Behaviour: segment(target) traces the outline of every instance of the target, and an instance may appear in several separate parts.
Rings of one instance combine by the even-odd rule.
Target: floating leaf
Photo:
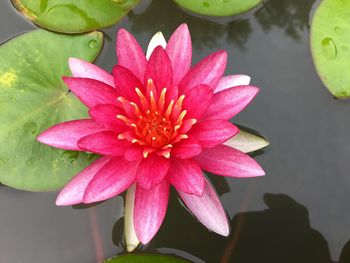
[[[237,149],[243,152],[247,153],[256,151],[261,149],[264,148],[269,145],[269,141],[264,137],[253,131],[248,131],[248,129],[243,127],[239,127],[240,129],[239,133],[224,143],[226,145]]]
[[[178,5],[195,13],[211,16],[229,16],[239,14],[248,11],[256,6],[262,2],[262,0],[174,0]]]
[[[52,33],[44,30],[37,30],[17,37],[0,46],[0,146],[0,181],[4,184],[21,189],[37,191],[51,190],[60,188],[76,173],[87,166],[93,156],[84,153],[58,150],[42,144],[36,141],[37,135],[52,125],[69,120],[87,117],[85,106],[77,100],[73,94],[69,92],[60,77],[69,75],[68,62],[68,57],[76,57],[90,61],[94,60],[101,50],[103,39],[102,32],[93,32],[88,34],[71,36]]]
[[[165,256],[167,255],[146,254],[130,254],[128,255],[124,255],[109,259],[104,261],[103,263],[189,263],[189,261],[177,257]]]
[[[11,0],[17,10],[34,23],[44,28],[58,32],[71,33],[79,33],[92,31],[114,25],[129,12],[129,10],[138,4],[139,0],[49,0]]]
[[[349,12],[350,8],[350,1],[340,0],[324,0],[318,7],[314,15],[311,28],[311,49],[315,66],[320,77],[323,82],[332,94],[337,98],[350,98],[350,76],[349,72],[350,66],[350,16]]]

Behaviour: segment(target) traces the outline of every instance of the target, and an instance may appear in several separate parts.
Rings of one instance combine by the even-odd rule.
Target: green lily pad
[[[176,257],[168,256],[164,255],[148,254],[127,254],[129,255],[124,255],[112,258],[104,261],[103,263],[189,263],[189,261]]]
[[[336,98],[350,98],[350,76],[349,72],[350,66],[350,1],[342,0],[324,0],[318,7],[314,15],[311,28],[311,49],[313,58],[318,74],[325,85]]]
[[[17,10],[34,23],[44,28],[54,31],[68,33],[79,33],[92,31],[114,25],[128,13],[131,9],[137,5],[140,0],[49,0],[11,0]]]
[[[53,190],[61,187],[75,174],[89,164],[93,156],[84,153],[59,150],[44,145],[36,141],[36,137],[44,130],[53,125],[68,120],[83,118],[87,116],[87,111],[84,105],[78,101],[74,95],[68,92],[67,88],[60,77],[71,74],[68,65],[68,57],[75,57],[91,61],[95,59],[101,50],[103,42],[103,36],[101,32],[93,32],[88,34],[71,36],[58,34],[42,30],[37,30],[19,36],[0,46],[0,146],[0,182],[6,185],[25,190],[40,191]]]
[[[255,7],[263,1],[261,0],[174,0],[177,4],[186,9],[195,13],[211,16],[228,16],[235,15],[246,12]]]

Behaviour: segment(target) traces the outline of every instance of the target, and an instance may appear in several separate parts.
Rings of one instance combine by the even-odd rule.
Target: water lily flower
[[[74,177],[59,194],[56,201],[56,205],[69,205],[102,201],[113,197],[128,189],[129,203],[133,210],[128,214],[137,238],[145,245],[154,237],[161,225],[167,210],[170,186],[175,187],[181,199],[195,217],[209,229],[223,236],[229,235],[229,226],[226,214],[215,191],[204,175],[203,171],[230,177],[252,177],[265,175],[263,169],[249,156],[225,143],[240,131],[229,120],[247,106],[257,94],[259,89],[249,85],[250,77],[243,75],[223,76],[226,67],[227,55],[225,51],[214,52],[191,68],[192,51],[190,34],[186,24],[182,24],[172,35],[167,43],[159,32],[151,41],[146,55],[133,36],[123,28],[118,32],[116,49],[118,61],[111,74],[94,65],[76,58],[69,59],[69,65],[74,77],[63,77],[64,81],[72,92],[87,106],[90,118],[65,122],[52,127],[42,133],[37,139],[45,144],[62,149],[91,152],[102,156]]]

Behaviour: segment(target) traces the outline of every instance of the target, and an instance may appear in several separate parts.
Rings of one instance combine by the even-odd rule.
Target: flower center
[[[170,120],[161,115],[158,111],[150,111],[148,110],[145,115],[140,115],[136,125],[137,129],[137,133],[142,140],[143,138],[145,142],[153,147],[157,148],[166,145],[171,139],[174,132],[173,126]]]
[[[172,100],[168,103],[166,103],[167,88],[163,88],[160,94],[157,93],[152,80],[148,79],[147,88],[145,94],[136,86],[135,91],[138,97],[138,103],[129,101],[123,97],[119,97],[118,101],[122,103],[124,109],[128,117],[121,115],[117,115],[117,118],[125,122],[128,126],[132,128],[130,131],[119,134],[118,139],[126,139],[134,143],[144,146],[143,154],[145,158],[150,152],[155,152],[168,158],[170,157],[170,152],[173,144],[189,137],[185,133],[184,135],[182,128],[185,116],[187,111],[182,109],[182,106],[185,96],[181,95],[176,101]],[[197,120],[191,119],[189,124],[193,125]]]

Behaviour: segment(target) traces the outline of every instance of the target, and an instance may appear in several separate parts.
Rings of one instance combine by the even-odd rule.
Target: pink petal
[[[250,83],[251,78],[249,76],[240,74],[236,74],[238,75],[231,75],[223,77],[221,79],[217,87],[214,92],[215,93],[216,93],[223,90],[234,87],[239,86],[245,85],[249,85]]]
[[[95,175],[105,164],[111,160],[111,157],[102,157],[94,162],[78,174],[74,176],[68,184],[62,189],[57,197],[56,201],[56,205],[61,206],[65,206],[77,204],[83,202],[83,196],[86,188],[89,183]]]
[[[160,95],[163,88],[167,88],[167,94],[166,92],[167,97],[173,98],[174,93],[173,90],[173,76],[171,63],[169,58],[163,47],[157,46],[151,55],[146,68],[144,81],[146,87],[148,79],[152,79],[157,91],[158,96]]]
[[[171,165],[167,177],[170,183],[179,191],[189,194],[193,194],[198,196],[202,196],[204,187],[204,179],[201,168],[199,166],[195,161],[191,159],[183,160],[175,158],[171,158]]]
[[[94,79],[103,82],[108,85],[114,87],[114,80],[112,75],[106,71],[93,64],[83,60],[76,58],[69,58],[69,61],[68,61],[70,69],[74,77],[87,78]]]
[[[209,121],[204,121],[194,125],[189,134],[191,136],[196,138],[202,146],[204,148],[211,148],[218,145],[223,143],[235,135],[240,131],[236,126],[229,122],[224,120],[207,120]]]
[[[105,130],[106,129],[97,124],[93,121],[89,119],[83,119],[81,120],[77,120],[61,123],[51,127],[40,134],[37,138],[38,141],[53,147],[69,150],[81,151],[77,144],[77,143],[82,137],[98,132]]]
[[[117,115],[125,113],[122,110],[114,105],[110,104],[99,104],[89,110],[89,114],[94,121],[107,129],[112,130],[119,133],[123,131],[127,128],[124,122],[116,118]]]
[[[234,177],[252,177],[261,176],[265,175],[265,173],[258,163],[252,158],[248,155],[233,148],[224,145],[220,145],[213,148],[203,150],[200,155],[196,156],[195,159],[203,170],[219,175]]]
[[[151,154],[146,158],[142,160],[139,166],[137,173],[137,181],[140,186],[146,189],[150,189],[161,182],[163,180],[169,169],[170,164],[169,160],[163,157],[164,156],[159,156],[155,154]]]
[[[192,88],[200,84],[205,84],[209,86],[214,90],[217,86],[225,70],[227,59],[227,53],[224,51],[218,51],[208,56],[201,61],[190,70],[185,76],[182,80],[179,85],[180,89],[180,93],[183,93]]]
[[[142,92],[144,90],[143,86],[140,80],[128,69],[122,66],[118,65],[113,68],[113,74],[116,88],[119,94],[124,97],[130,101],[138,103],[139,99],[139,98],[135,90],[135,88],[139,88]]]
[[[123,158],[118,157],[112,159],[100,169],[89,183],[85,191],[83,198],[83,203],[90,203],[102,201],[113,197],[119,194],[129,187],[135,181],[137,168],[139,161],[131,162],[127,161]]]
[[[207,180],[205,180],[203,195],[200,197],[179,191],[178,192],[181,198],[185,204],[196,218],[206,227],[210,230],[214,232],[223,236],[228,236],[230,231],[227,217],[225,212],[215,191]]]
[[[103,155],[114,156],[120,156],[124,155],[125,150],[130,147],[130,143],[125,140],[118,140],[118,134],[114,132],[110,131],[104,131],[100,132],[86,136],[82,138],[78,141],[78,146],[83,150],[94,153]]]
[[[199,119],[207,109],[210,104],[212,99],[213,93],[211,89],[208,85],[201,84],[189,90],[184,94],[185,98],[183,104],[183,108],[186,109],[187,113],[186,114],[186,118],[192,118]]]
[[[203,116],[203,119],[224,119],[228,120],[237,114],[241,111],[252,101],[259,91],[259,89],[255,87],[251,86],[240,86],[224,90],[213,95],[211,103],[206,112]]]
[[[98,104],[115,104],[118,96],[116,90],[112,87],[104,83],[97,80],[89,79],[85,78],[63,77],[64,82],[66,83],[71,91],[86,105],[90,108],[94,107]]]
[[[120,29],[118,33],[117,38],[116,51],[118,59],[118,64],[127,68],[136,76],[142,81],[144,77],[144,73],[146,65],[146,58],[144,54],[142,49],[135,39],[129,32],[124,29]]]
[[[192,49],[191,38],[190,33],[186,24],[181,24],[171,36],[168,43],[166,47],[166,51],[171,61],[173,70],[174,86],[176,86],[181,80],[189,70],[191,66],[192,54]]]
[[[166,213],[168,203],[169,193],[169,185],[167,181],[163,180],[162,182],[153,188],[148,190],[143,188],[138,185],[137,186],[135,194],[134,221],[134,225],[137,236],[140,241],[144,244],[146,244],[152,239],[159,229],[162,223]]]
[[[174,145],[174,147],[171,152],[171,154],[181,159],[188,159],[193,157],[196,156],[201,153],[202,149],[202,147],[198,141],[194,138],[191,138],[190,136],[190,138],[182,140]]]

